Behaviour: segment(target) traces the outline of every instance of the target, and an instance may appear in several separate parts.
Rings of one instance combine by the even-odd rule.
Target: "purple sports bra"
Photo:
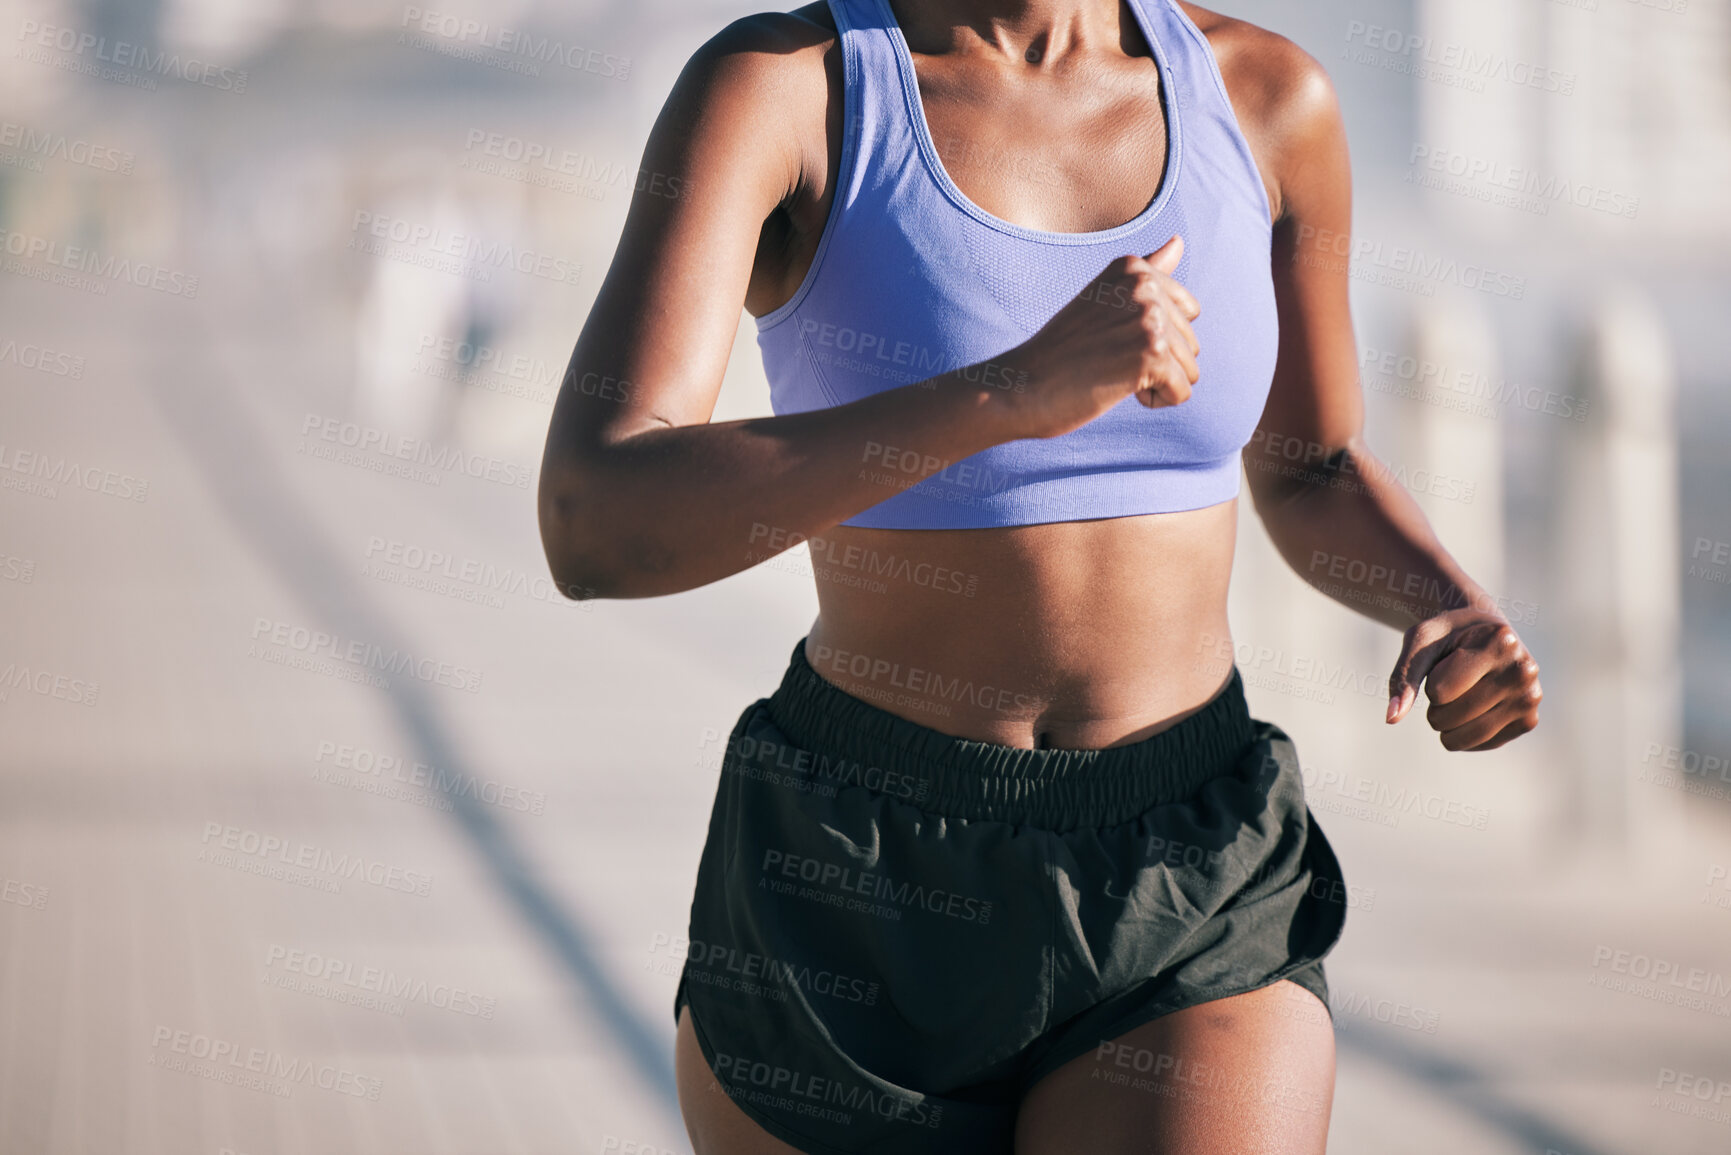
[[[1278,327],[1271,267],[1271,213],[1261,176],[1238,124],[1209,44],[1174,0],[1128,0],[1161,70],[1169,144],[1164,176],[1154,200],[1132,220],[1107,230],[1059,234],[1019,226],[990,215],[963,195],[944,170],[924,118],[911,56],[887,0],[828,0],[840,33],[845,73],[845,131],[833,205],[808,274],[789,302],[757,320],[759,342],[776,414],[818,410],[973,365],[986,383],[1014,389],[1015,378],[988,363],[1027,339],[1118,256],[1150,254],[1180,233],[1186,249],[1175,275],[1203,305],[1194,327],[1202,349],[1200,379],[1184,404],[1151,411],[1129,396],[1100,417],[1062,437],[1009,441],[953,463],[917,484],[918,458],[896,446],[867,444],[860,468],[884,484],[887,497],[842,524],[885,529],[979,528],[1116,517],[1202,508],[1235,497],[1240,486],[1239,453],[1261,419],[1277,355]]]

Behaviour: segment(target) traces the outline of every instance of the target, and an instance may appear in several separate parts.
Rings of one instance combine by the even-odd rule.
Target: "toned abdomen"
[[[1102,520],[974,530],[875,530],[838,526],[812,545],[821,613],[807,640],[807,656],[821,677],[889,712],[945,733],[1019,747],[1099,748],[1140,740],[1205,703],[1224,683],[1230,667],[1226,603],[1235,536],[1236,500],[1198,510]]]

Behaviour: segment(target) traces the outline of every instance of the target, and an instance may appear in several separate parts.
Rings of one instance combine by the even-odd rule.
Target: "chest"
[[[945,172],[961,194],[994,217],[1047,232],[1084,233],[1109,229],[1132,219],[1153,201],[1165,177],[1168,158],[1168,104],[1185,102],[1185,94],[1167,92],[1152,56],[1133,57],[1110,67],[1094,64],[1048,70],[994,67],[975,60],[952,60],[915,54],[911,58],[918,86],[920,116]],[[838,51],[827,58],[828,105],[806,107],[799,118],[808,175],[785,206],[765,223],[747,304],[761,317],[787,299],[806,274],[832,210],[847,126],[842,115],[845,80]]]
[[[943,167],[959,191],[991,215],[1028,228],[1061,233],[1083,233],[1111,229],[1137,216],[1155,197],[1166,169],[1168,133],[1159,72],[1152,58],[1133,57],[1112,67],[1086,64],[1053,71],[914,57],[921,111]]]

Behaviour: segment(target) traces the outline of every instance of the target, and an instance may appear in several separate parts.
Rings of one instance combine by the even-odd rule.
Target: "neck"
[[[930,0],[924,3],[890,0],[911,51],[927,55],[951,53],[983,54],[1032,63],[1060,61],[1065,57],[1115,49],[1129,52],[1142,36],[1124,0]]]

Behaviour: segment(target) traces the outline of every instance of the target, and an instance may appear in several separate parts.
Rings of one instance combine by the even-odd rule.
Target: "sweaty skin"
[[[702,48],[683,72],[647,145],[643,167],[677,182],[636,196],[613,264],[578,343],[550,427],[539,498],[543,537],[555,578],[576,594],[633,598],[689,589],[757,564],[802,536],[818,536],[818,614],[806,652],[822,676],[891,712],[947,733],[1021,747],[1104,747],[1140,740],[1201,707],[1226,680],[1231,651],[1225,606],[1238,502],[1175,514],[957,531],[864,530],[837,523],[884,497],[881,485],[855,480],[864,442],[892,445],[947,463],[1014,436],[1056,434],[1072,423],[1011,410],[1026,399],[945,379],[934,390],[908,386],[820,413],[708,425],[742,304],[759,317],[788,300],[805,275],[832,205],[841,142],[842,70],[827,4],[739,19]],[[1351,183],[1344,129],[1327,73],[1296,45],[1254,26],[1183,5],[1210,41],[1272,204],[1281,350],[1259,437],[1245,450],[1249,493],[1273,540],[1298,573],[1340,595],[1354,591],[1315,558],[1361,561],[1344,572],[1408,577],[1431,601],[1357,610],[1407,632],[1391,683],[1390,721],[1402,717],[1425,683],[1431,722],[1449,749],[1494,748],[1537,724],[1537,665],[1484,593],[1445,552],[1414,502],[1366,450],[1345,261],[1301,249],[1297,238],[1350,233]],[[1167,136],[1156,66],[1130,12],[1104,0],[1040,0],[1008,18],[986,0],[896,6],[918,73],[924,112],[947,172],[971,200],[1000,218],[1047,231],[1094,231],[1130,220],[1150,202],[1162,179]],[[853,580],[890,557],[922,577],[862,586]],[[1181,361],[1188,329],[1169,307],[1169,333]],[[1299,475],[1267,446],[1303,446]],[[1039,369],[1039,350],[1024,347],[999,360]],[[582,389],[610,377],[622,387]]]
[[[803,537],[812,537],[820,609],[806,652],[821,675],[893,713],[946,733],[1022,747],[1105,747],[1140,740],[1204,705],[1230,672],[1226,603],[1238,502],[1173,514],[979,530],[895,531],[842,528],[838,523],[884,498],[882,486],[859,479],[862,446],[873,441],[947,463],[1016,437],[1061,435],[1133,392],[1148,406],[1179,404],[1210,383],[1187,322],[1206,308],[1169,277],[1176,250],[1133,255],[1101,272],[1141,305],[1135,332],[1106,331],[1127,313],[1069,306],[1027,343],[997,359],[1034,383],[1022,397],[951,374],[815,413],[710,423],[742,306],[759,317],[788,301],[806,274],[832,204],[842,136],[842,69],[827,4],[739,19],[700,48],[679,78],[647,145],[642,167],[667,179],[635,196],[613,264],[580,336],[550,426],[538,500],[542,535],[553,576],[571,596],[647,597],[696,587],[751,567]],[[1427,719],[1448,749],[1492,749],[1534,728],[1540,696],[1536,663],[1486,595],[1444,551],[1415,503],[1366,450],[1345,262],[1299,239],[1350,233],[1351,185],[1345,133],[1331,84],[1320,64],[1280,36],[1183,4],[1211,44],[1270,198],[1281,345],[1260,434],[1245,451],[1249,494],[1274,543],[1296,571],[1351,606],[1405,632],[1390,683],[1390,723],[1428,693]],[[1100,231],[1136,217],[1160,186],[1167,137],[1157,71],[1133,15],[1117,0],[891,0],[914,58],[924,112],[946,170],[965,195],[998,218],[1047,231]],[[1032,1087],[1017,1116],[1017,1155],[1218,1151],[1319,1155],[1325,1148],[1334,1072],[1332,1027],[1314,996],[1285,981],[1158,1018],[1115,1041],[1209,1067],[1232,1085],[1281,1087],[1280,1107],[1203,1095],[1178,1100],[1121,1092],[1098,1080],[1086,1055]],[[698,1155],[766,1155],[796,1150],[766,1134],[718,1087],[683,1009],[675,1060],[682,1110]],[[1333,569],[1402,577],[1430,595],[1367,610]],[[881,592],[849,581],[889,554],[899,562]],[[1303,471],[1264,448],[1299,445]],[[975,686],[965,699],[938,687]]]
[[[1144,738],[1200,707],[1223,685],[1230,667],[1217,656],[1216,641],[1230,637],[1225,602],[1235,537],[1236,501],[1172,514],[974,530],[898,531],[836,526],[813,556],[821,612],[807,641],[807,657],[823,677],[893,713],[946,732],[1018,747],[1107,747]],[[1104,230],[1134,218],[1152,201],[1164,178],[1168,134],[1151,50],[1127,11],[1121,32],[1082,18],[994,50],[971,31],[957,35],[924,5],[897,5],[897,14],[915,61],[927,123],[947,173],[974,203],[1003,220],[1051,232]],[[883,591],[848,584],[851,575],[891,555],[936,567],[921,573],[962,575],[963,597],[948,583],[883,582]],[[791,214],[790,233],[800,238],[782,286],[797,286],[828,202]],[[800,10],[827,23],[825,5]]]

